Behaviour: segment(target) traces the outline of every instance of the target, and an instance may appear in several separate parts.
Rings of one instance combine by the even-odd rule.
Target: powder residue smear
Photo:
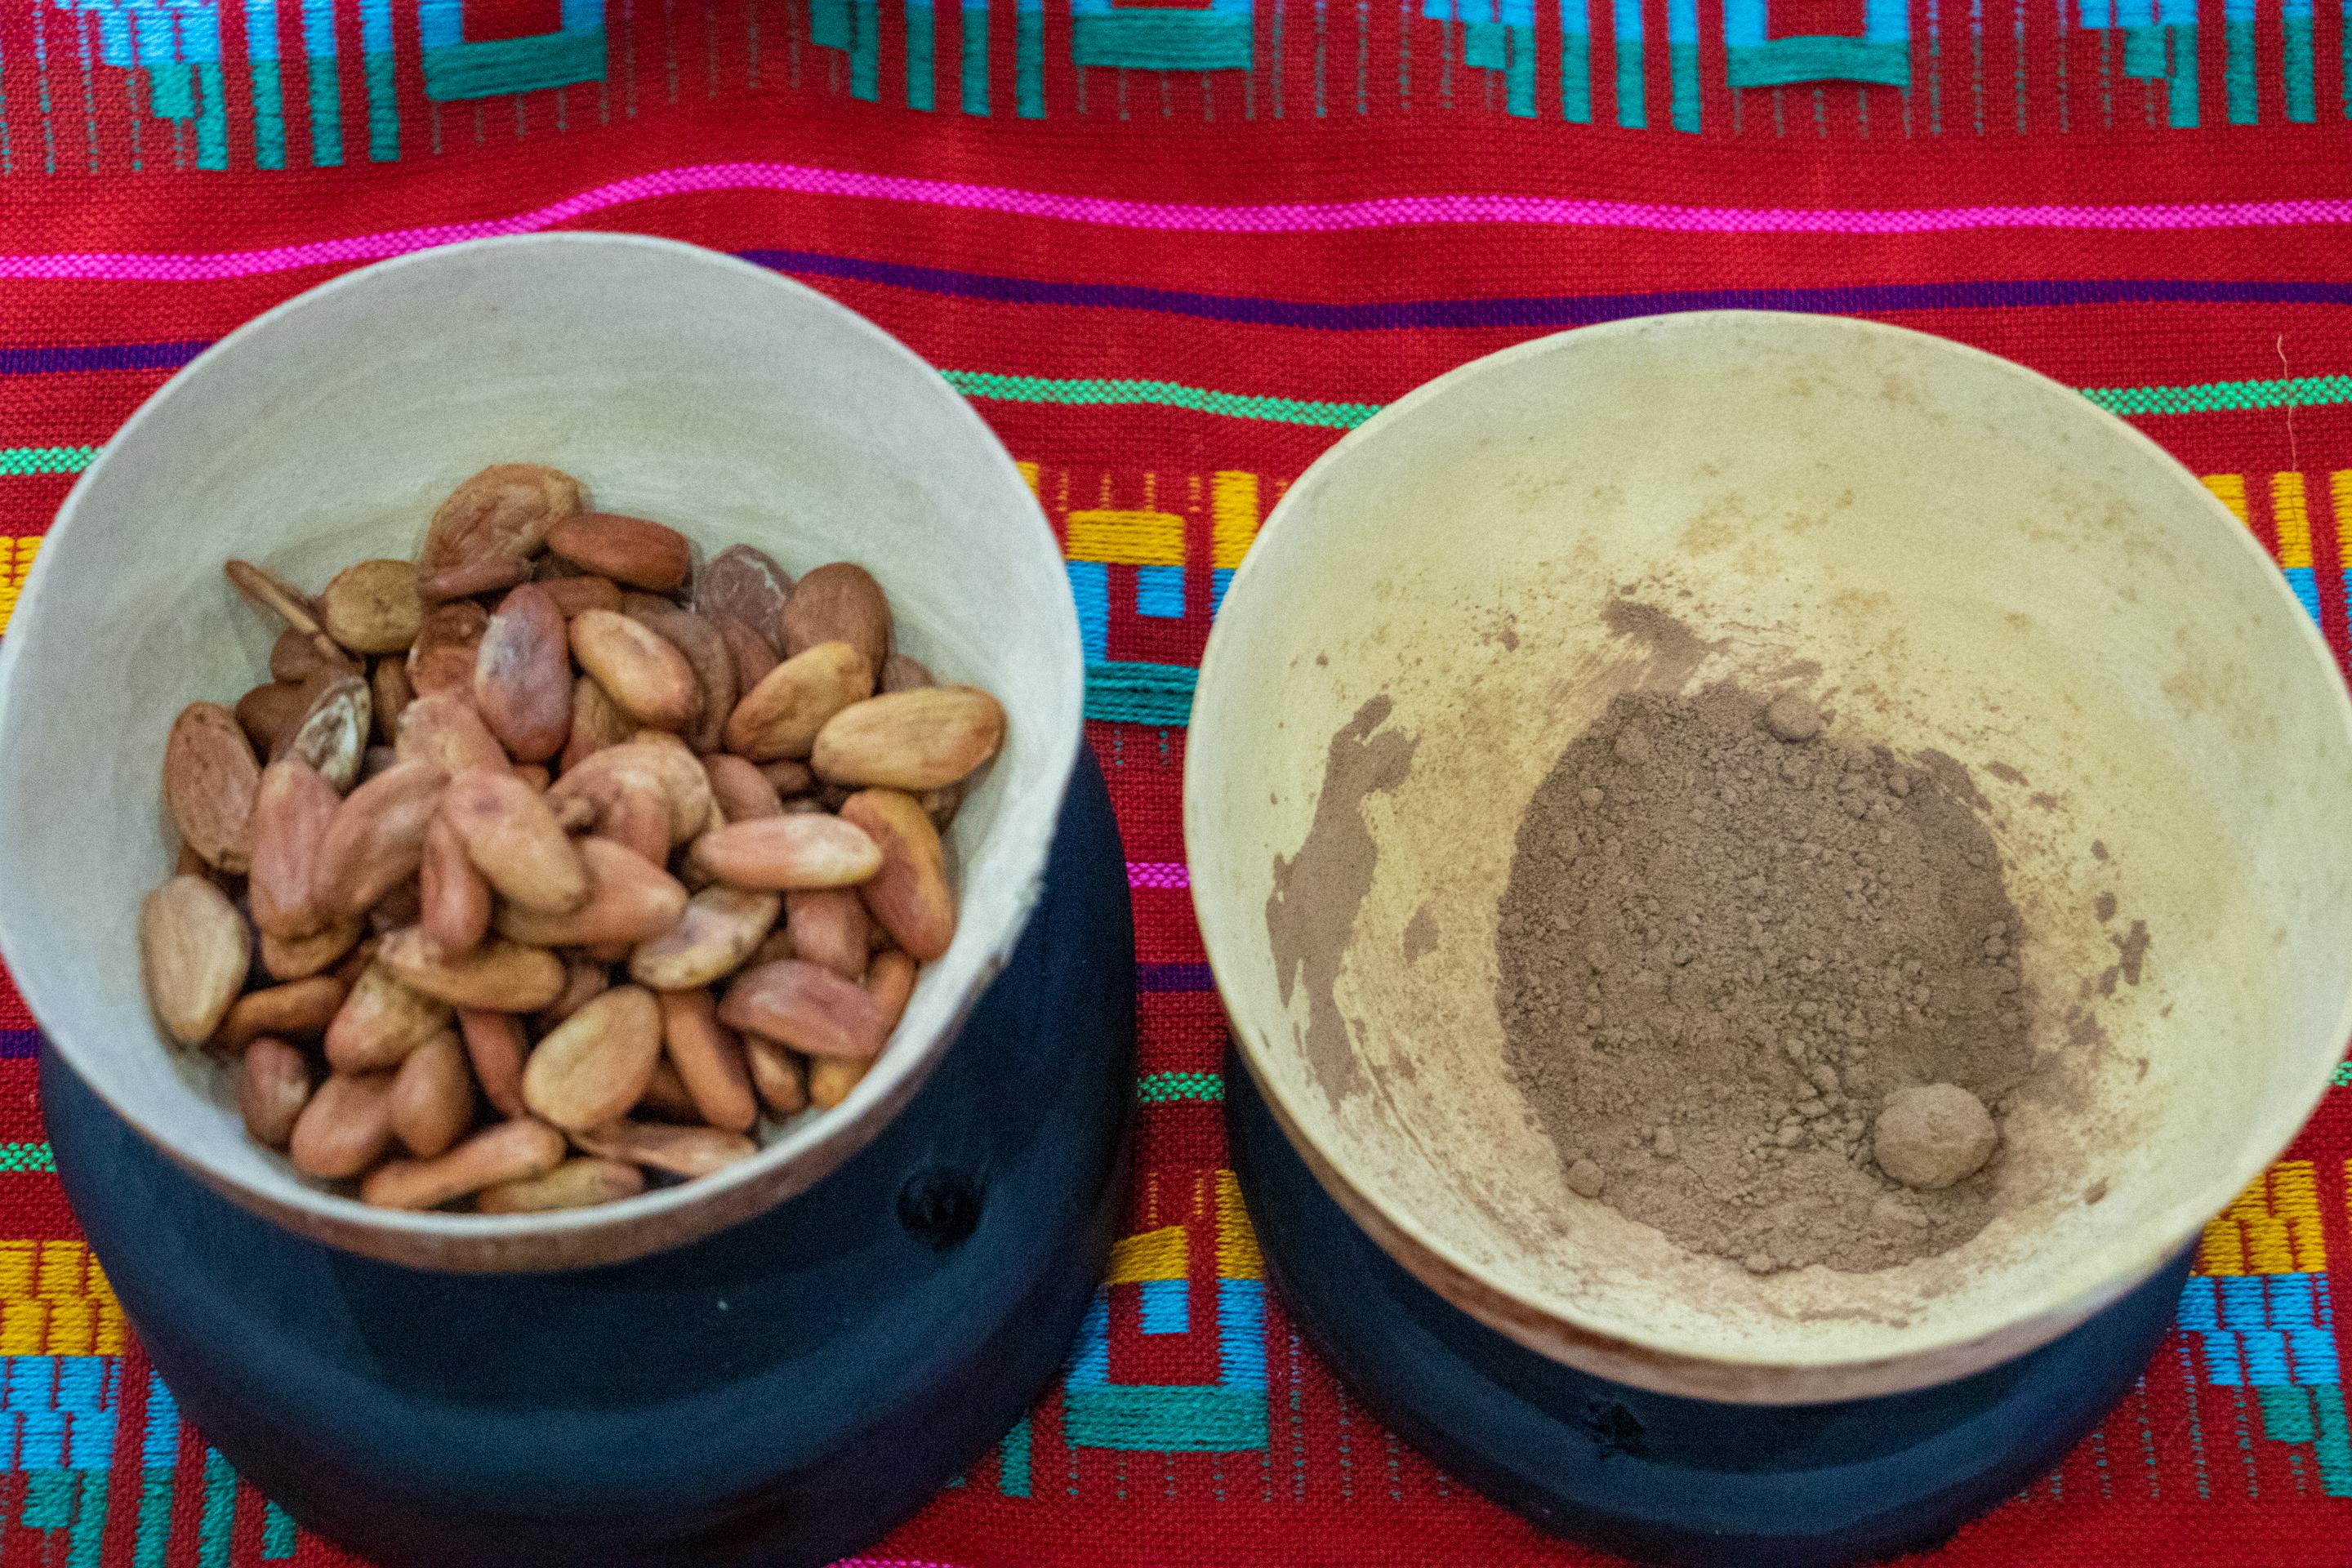
[[[1921,1085],[1955,1084],[1998,1114],[2035,1065],[2028,1037],[2033,1000],[2019,964],[2020,915],[2004,890],[2000,851],[1978,813],[1983,802],[1961,765],[1936,752],[1910,762],[1821,722],[1809,703],[1722,684],[1686,697],[1650,690],[1621,696],[1560,757],[1525,812],[1500,912],[1498,1001],[1511,1069],[1556,1145],[1571,1187],[1696,1250],[1736,1259],[1759,1274],[1818,1264],[1857,1273],[1897,1266],[1959,1246],[1991,1219],[1999,1158],[1951,1185],[1919,1191],[1892,1179],[1873,1153],[1874,1119],[1891,1093]]]

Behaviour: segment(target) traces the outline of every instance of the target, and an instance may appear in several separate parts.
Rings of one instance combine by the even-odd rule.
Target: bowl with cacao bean
[[[920,1084],[1017,940],[1034,901],[1079,740],[1084,668],[1056,542],[1019,469],[965,402],[906,348],[843,306],[738,259],[642,236],[560,234],[456,246],[363,268],[278,306],[193,361],[123,426],[60,510],[0,651],[0,946],[49,1044],[128,1122],[217,1191],[303,1234],[393,1262],[470,1271],[614,1262],[690,1240],[789,1198],[859,1149]]]

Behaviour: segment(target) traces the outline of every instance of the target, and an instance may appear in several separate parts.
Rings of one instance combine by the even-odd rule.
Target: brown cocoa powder
[[[1845,736],[1801,697],[1720,685],[1692,695],[1623,695],[1563,753],[1524,814],[1500,916],[1498,1000],[1511,1068],[1561,1157],[1570,1185],[1689,1248],[1738,1259],[1758,1273],[1819,1264],[1860,1273],[1949,1250],[1990,1220],[2000,1152],[1976,1174],[1933,1192],[1908,1190],[1878,1168],[1872,1151],[1873,1121],[1888,1094],[1918,1085],[1958,1084],[1995,1111],[2030,1072],[2032,994],[2019,970],[2020,921],[1965,768],[1937,752],[1909,761]]]

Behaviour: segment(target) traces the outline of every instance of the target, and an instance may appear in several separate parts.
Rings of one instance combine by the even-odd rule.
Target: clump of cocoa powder
[[[1735,1258],[1759,1273],[1820,1263],[1849,1272],[1880,1269],[1949,1249],[1990,1220],[1995,1153],[1983,1170],[1937,1191],[1906,1189],[1876,1165],[1871,1128],[1887,1095],[1921,1085],[1955,1084],[1994,1110],[2031,1069],[2030,995],[2019,971],[2020,921],[1964,769],[1937,752],[1912,763],[1841,735],[1801,695],[1763,697],[1727,683],[1692,696],[1622,695],[1559,759],[1523,816],[1500,919],[1498,1000],[1512,1068],[1562,1157],[1570,1185],[1692,1249]]]

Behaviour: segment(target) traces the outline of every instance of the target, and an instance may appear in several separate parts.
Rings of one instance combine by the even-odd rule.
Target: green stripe
[[[95,447],[0,447],[0,476],[22,476],[78,473],[88,468],[96,458],[99,448]]]
[[[1018,402],[1078,405],[1153,405],[1270,422],[1341,429],[1354,428],[1379,411],[1379,405],[1318,401],[1223,392],[1165,381],[1087,378],[1066,379],[945,369],[941,375],[968,396]]]
[[[1146,1075],[1138,1079],[1137,1089],[1139,1103],[1150,1105],[1191,1101],[1220,1102],[1223,1099],[1223,1081],[1221,1073],[1211,1071],[1168,1071]]]
[[[2338,1087],[2352,1086],[2352,1060],[2337,1065],[2332,1081],[2334,1086]]]
[[[27,1142],[24,1143],[0,1143],[0,1173],[54,1173],[56,1169],[51,1146],[46,1142]]]
[[[2294,406],[2320,406],[2352,403],[2352,375],[2332,375],[2151,386],[2083,389],[2084,395],[2098,405],[2118,415],[2130,416],[2261,410]]]

